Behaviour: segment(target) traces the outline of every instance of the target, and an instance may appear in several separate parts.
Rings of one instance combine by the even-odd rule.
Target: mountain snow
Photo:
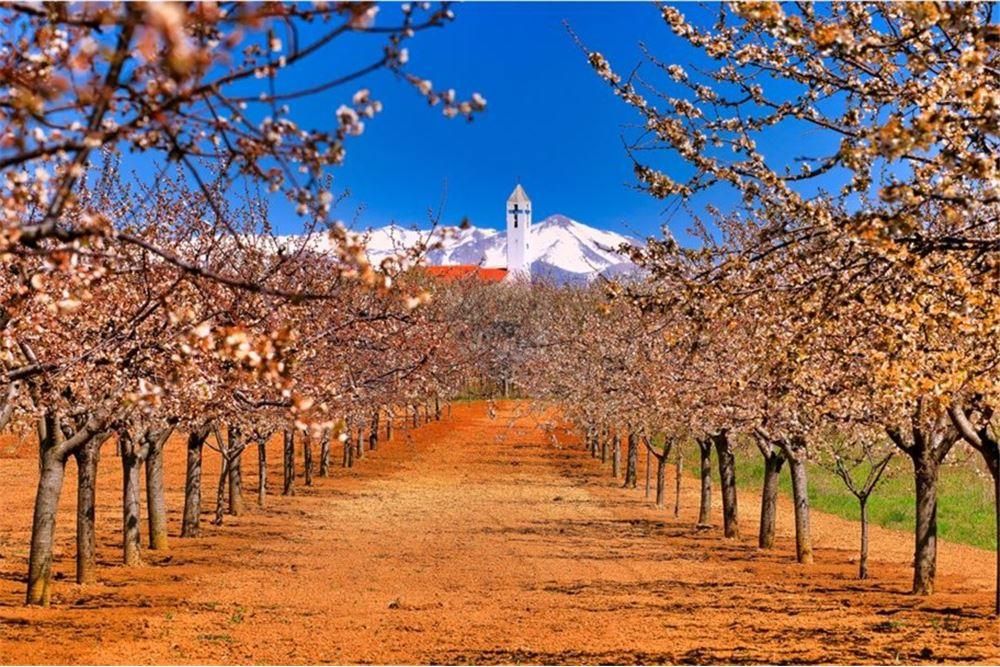
[[[528,255],[531,259],[532,277],[549,279],[559,283],[587,283],[602,275],[609,277],[636,273],[638,269],[629,259],[615,251],[624,243],[637,244],[636,239],[592,227],[563,215],[555,214],[531,225],[528,242]],[[401,251],[422,242],[428,245],[441,245],[427,253],[426,262],[431,265],[477,265],[485,268],[506,267],[506,233],[488,228],[446,226],[428,230],[389,225],[360,232],[365,238],[369,261],[376,265],[388,256],[399,255]],[[324,234],[318,234],[308,239],[295,235],[274,237],[276,247],[303,242],[321,252],[330,251],[330,239]]]
[[[531,272],[533,277],[544,277],[559,282],[590,282],[600,275],[608,276],[634,272],[637,268],[625,257],[615,251],[624,243],[636,243],[635,239],[612,232],[597,229],[557,213],[531,225],[528,242],[528,255],[531,259]],[[441,248],[430,251],[427,257],[428,264],[437,265],[471,264],[486,267],[506,267],[506,233],[488,228],[475,228],[441,227],[429,232],[389,225],[367,231],[367,245],[369,260],[375,263],[403,248],[410,247],[420,241],[440,242]]]

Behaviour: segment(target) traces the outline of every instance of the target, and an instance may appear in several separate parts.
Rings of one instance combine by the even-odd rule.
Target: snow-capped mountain
[[[544,277],[560,282],[590,282],[599,275],[611,276],[634,272],[636,268],[628,259],[615,251],[624,243],[635,243],[634,239],[612,232],[597,229],[557,213],[531,225],[528,241],[528,255],[531,261],[531,273],[533,277]],[[370,261],[376,263],[387,256],[421,241],[439,243],[441,247],[429,252],[427,258],[429,264],[438,265],[472,264],[487,267],[506,267],[507,233],[492,229],[471,227],[464,229],[456,227],[443,227],[435,229],[433,233],[390,225],[368,231],[367,247]]]

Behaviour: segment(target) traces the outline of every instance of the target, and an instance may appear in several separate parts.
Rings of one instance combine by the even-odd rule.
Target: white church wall
[[[530,277],[529,238],[532,218],[531,201],[519,183],[508,199],[506,209],[507,253],[507,265],[508,275],[512,277]]]

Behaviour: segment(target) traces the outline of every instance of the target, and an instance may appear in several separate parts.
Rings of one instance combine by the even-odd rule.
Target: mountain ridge
[[[615,232],[598,229],[561,214],[553,214],[531,226],[528,241],[528,253],[532,276],[562,282],[590,282],[602,275],[619,275],[636,272],[637,268],[627,257],[616,252],[620,245],[637,243],[636,239]],[[447,226],[425,231],[391,224],[365,230],[369,260],[375,263],[405,247],[424,241],[441,246],[427,252],[427,264],[434,265],[472,264],[490,268],[506,266],[506,232],[489,228]]]

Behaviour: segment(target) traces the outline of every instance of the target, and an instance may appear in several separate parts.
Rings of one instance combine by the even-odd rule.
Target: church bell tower
[[[506,217],[507,247],[507,270],[510,277],[530,277],[530,265],[528,240],[532,216],[531,211],[531,202],[523,188],[518,184],[507,200]]]

